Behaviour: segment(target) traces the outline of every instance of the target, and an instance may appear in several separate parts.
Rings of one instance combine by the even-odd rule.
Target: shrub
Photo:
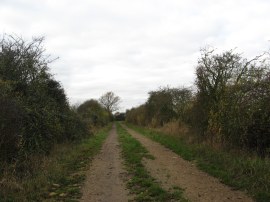
[[[71,111],[64,91],[59,82],[55,80],[49,72],[48,64],[52,61],[45,53],[45,50],[42,45],[44,38],[35,38],[31,41],[26,41],[21,38],[14,36],[9,36],[5,35],[0,42],[0,160],[5,161],[16,160],[26,158],[33,153],[37,153],[44,154],[49,153],[54,143],[77,139],[86,136],[88,132],[85,125],[75,112]]]

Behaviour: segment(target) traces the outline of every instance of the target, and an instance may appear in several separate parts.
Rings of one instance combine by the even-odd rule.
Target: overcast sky
[[[240,52],[246,57],[250,58],[269,49],[270,45],[270,0],[136,0],[25,0],[0,0],[0,32],[10,34],[16,34],[30,40],[32,36],[45,36],[45,47],[48,53],[55,57],[60,56],[59,60],[50,65],[52,72],[57,80],[61,82],[72,104],[84,101],[91,98],[98,98],[107,91],[113,91],[122,98],[121,111],[136,106],[145,102],[148,92],[162,86],[168,85],[173,87],[182,86],[193,86],[195,78],[195,70],[200,48],[211,45],[221,51],[236,48],[236,52]]]

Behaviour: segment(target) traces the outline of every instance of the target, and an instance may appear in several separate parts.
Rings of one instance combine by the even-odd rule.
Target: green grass
[[[39,165],[35,165],[35,171],[30,175],[21,177],[15,176],[10,170],[0,176],[2,184],[0,182],[0,201],[18,201],[22,202],[27,201],[77,201],[81,196],[81,187],[85,177],[85,172],[93,156],[97,154],[101,147],[103,142],[107,136],[111,126],[110,125],[89,138],[82,140],[81,142],[58,145],[48,157],[42,157],[42,159],[36,159]],[[33,163],[34,161],[28,163]]]
[[[134,200],[143,202],[148,201],[163,201],[161,202],[170,201],[188,201],[182,197],[182,189],[173,189],[172,193],[166,191],[160,187],[160,186],[153,177],[151,177],[144,167],[142,163],[142,158],[149,158],[153,159],[153,156],[149,155],[148,151],[135,139],[131,137],[125,129],[121,127],[119,123],[117,123],[117,131],[121,145],[122,149],[122,155],[123,155],[130,179],[128,181],[127,185],[131,192],[135,196]]]
[[[242,155],[238,155],[231,153],[223,151],[217,151],[205,146],[201,145],[195,145],[187,144],[184,140],[177,137],[171,136],[145,128],[143,128],[128,124],[129,127],[151,139],[160,143],[173,151],[178,154],[183,158],[187,160],[195,162],[200,169],[220,179],[220,181],[235,188],[235,189],[246,190],[256,201],[261,202],[270,202],[270,159],[261,159],[257,157],[250,157]]]

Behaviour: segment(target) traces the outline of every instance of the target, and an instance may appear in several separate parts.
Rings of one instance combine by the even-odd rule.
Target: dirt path
[[[108,137],[105,141],[101,150],[100,154],[98,154],[92,162],[89,171],[88,170],[86,181],[82,191],[83,192],[83,196],[81,201],[86,202],[126,202],[129,200],[128,191],[125,186],[123,179],[126,174],[122,167],[122,164],[120,156],[120,151],[119,144],[117,138],[116,129],[114,125]]]
[[[227,186],[219,182],[219,180],[197,169],[195,165],[188,161],[184,160],[176,154],[170,150],[159,144],[149,139],[126,127],[125,127],[131,135],[142,143],[143,145],[155,158],[154,160],[148,159],[144,159],[144,164],[153,177],[157,179],[165,189],[169,189],[173,186],[178,186],[184,189],[184,194],[186,198],[193,202],[198,202],[196,201],[205,202],[249,202],[254,201],[242,192],[233,190]]]

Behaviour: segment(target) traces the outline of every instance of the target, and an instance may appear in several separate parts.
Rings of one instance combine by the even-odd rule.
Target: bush
[[[64,91],[59,82],[55,80],[49,72],[49,65],[51,61],[48,56],[44,54],[44,49],[42,46],[43,38],[36,38],[29,42],[17,37],[5,35],[0,42],[0,161],[7,161],[23,159],[34,153],[46,154],[49,153],[53,145],[57,142],[59,143],[65,141],[78,139],[89,134],[85,125],[75,112],[71,111]]]
[[[195,121],[194,125],[201,125],[203,132],[212,143],[218,142],[230,146],[235,146],[246,149],[251,149],[263,157],[270,146],[269,138],[270,134],[269,126],[270,120],[269,98],[270,93],[269,64],[264,60],[260,60],[264,55],[258,56],[249,61],[238,54],[229,51],[219,54],[215,54],[211,51],[204,50],[198,64],[196,72],[197,76],[196,84],[198,88],[197,99],[198,103],[204,110],[197,110],[197,116],[204,116],[199,123]]]
[[[92,100],[88,100],[83,103],[77,108],[77,112],[88,126],[91,129],[95,127],[100,127],[104,126],[108,124],[110,120],[110,112],[103,107],[97,100],[91,99]]]
[[[22,132],[21,133],[22,127],[23,114],[20,107],[16,102],[16,101],[9,99],[0,97],[0,124],[1,122],[0,129],[0,161],[10,161],[15,158],[17,153],[20,148],[20,144]]]
[[[126,121],[141,126],[148,126],[156,128],[168,125],[167,123],[173,123],[174,120],[190,125],[197,135],[198,140],[210,143],[213,146],[224,146],[228,148],[237,148],[255,152],[262,157],[270,155],[270,107],[269,103],[270,97],[270,65],[265,54],[260,55],[250,60],[244,58],[239,54],[235,53],[231,50],[216,54],[214,50],[204,49],[198,61],[196,72],[196,82],[197,91],[194,96],[191,90],[184,88],[171,88],[165,87],[155,91],[150,92],[146,103],[138,107],[127,110],[126,117]]]
[[[192,93],[190,89],[186,88],[174,88],[164,87],[166,88],[161,88],[155,91],[149,92],[149,96],[145,104],[127,111],[126,118],[128,122],[144,126],[160,127],[169,122],[173,119],[178,119],[182,121],[188,121],[187,114],[191,105],[190,105],[192,98]]]

